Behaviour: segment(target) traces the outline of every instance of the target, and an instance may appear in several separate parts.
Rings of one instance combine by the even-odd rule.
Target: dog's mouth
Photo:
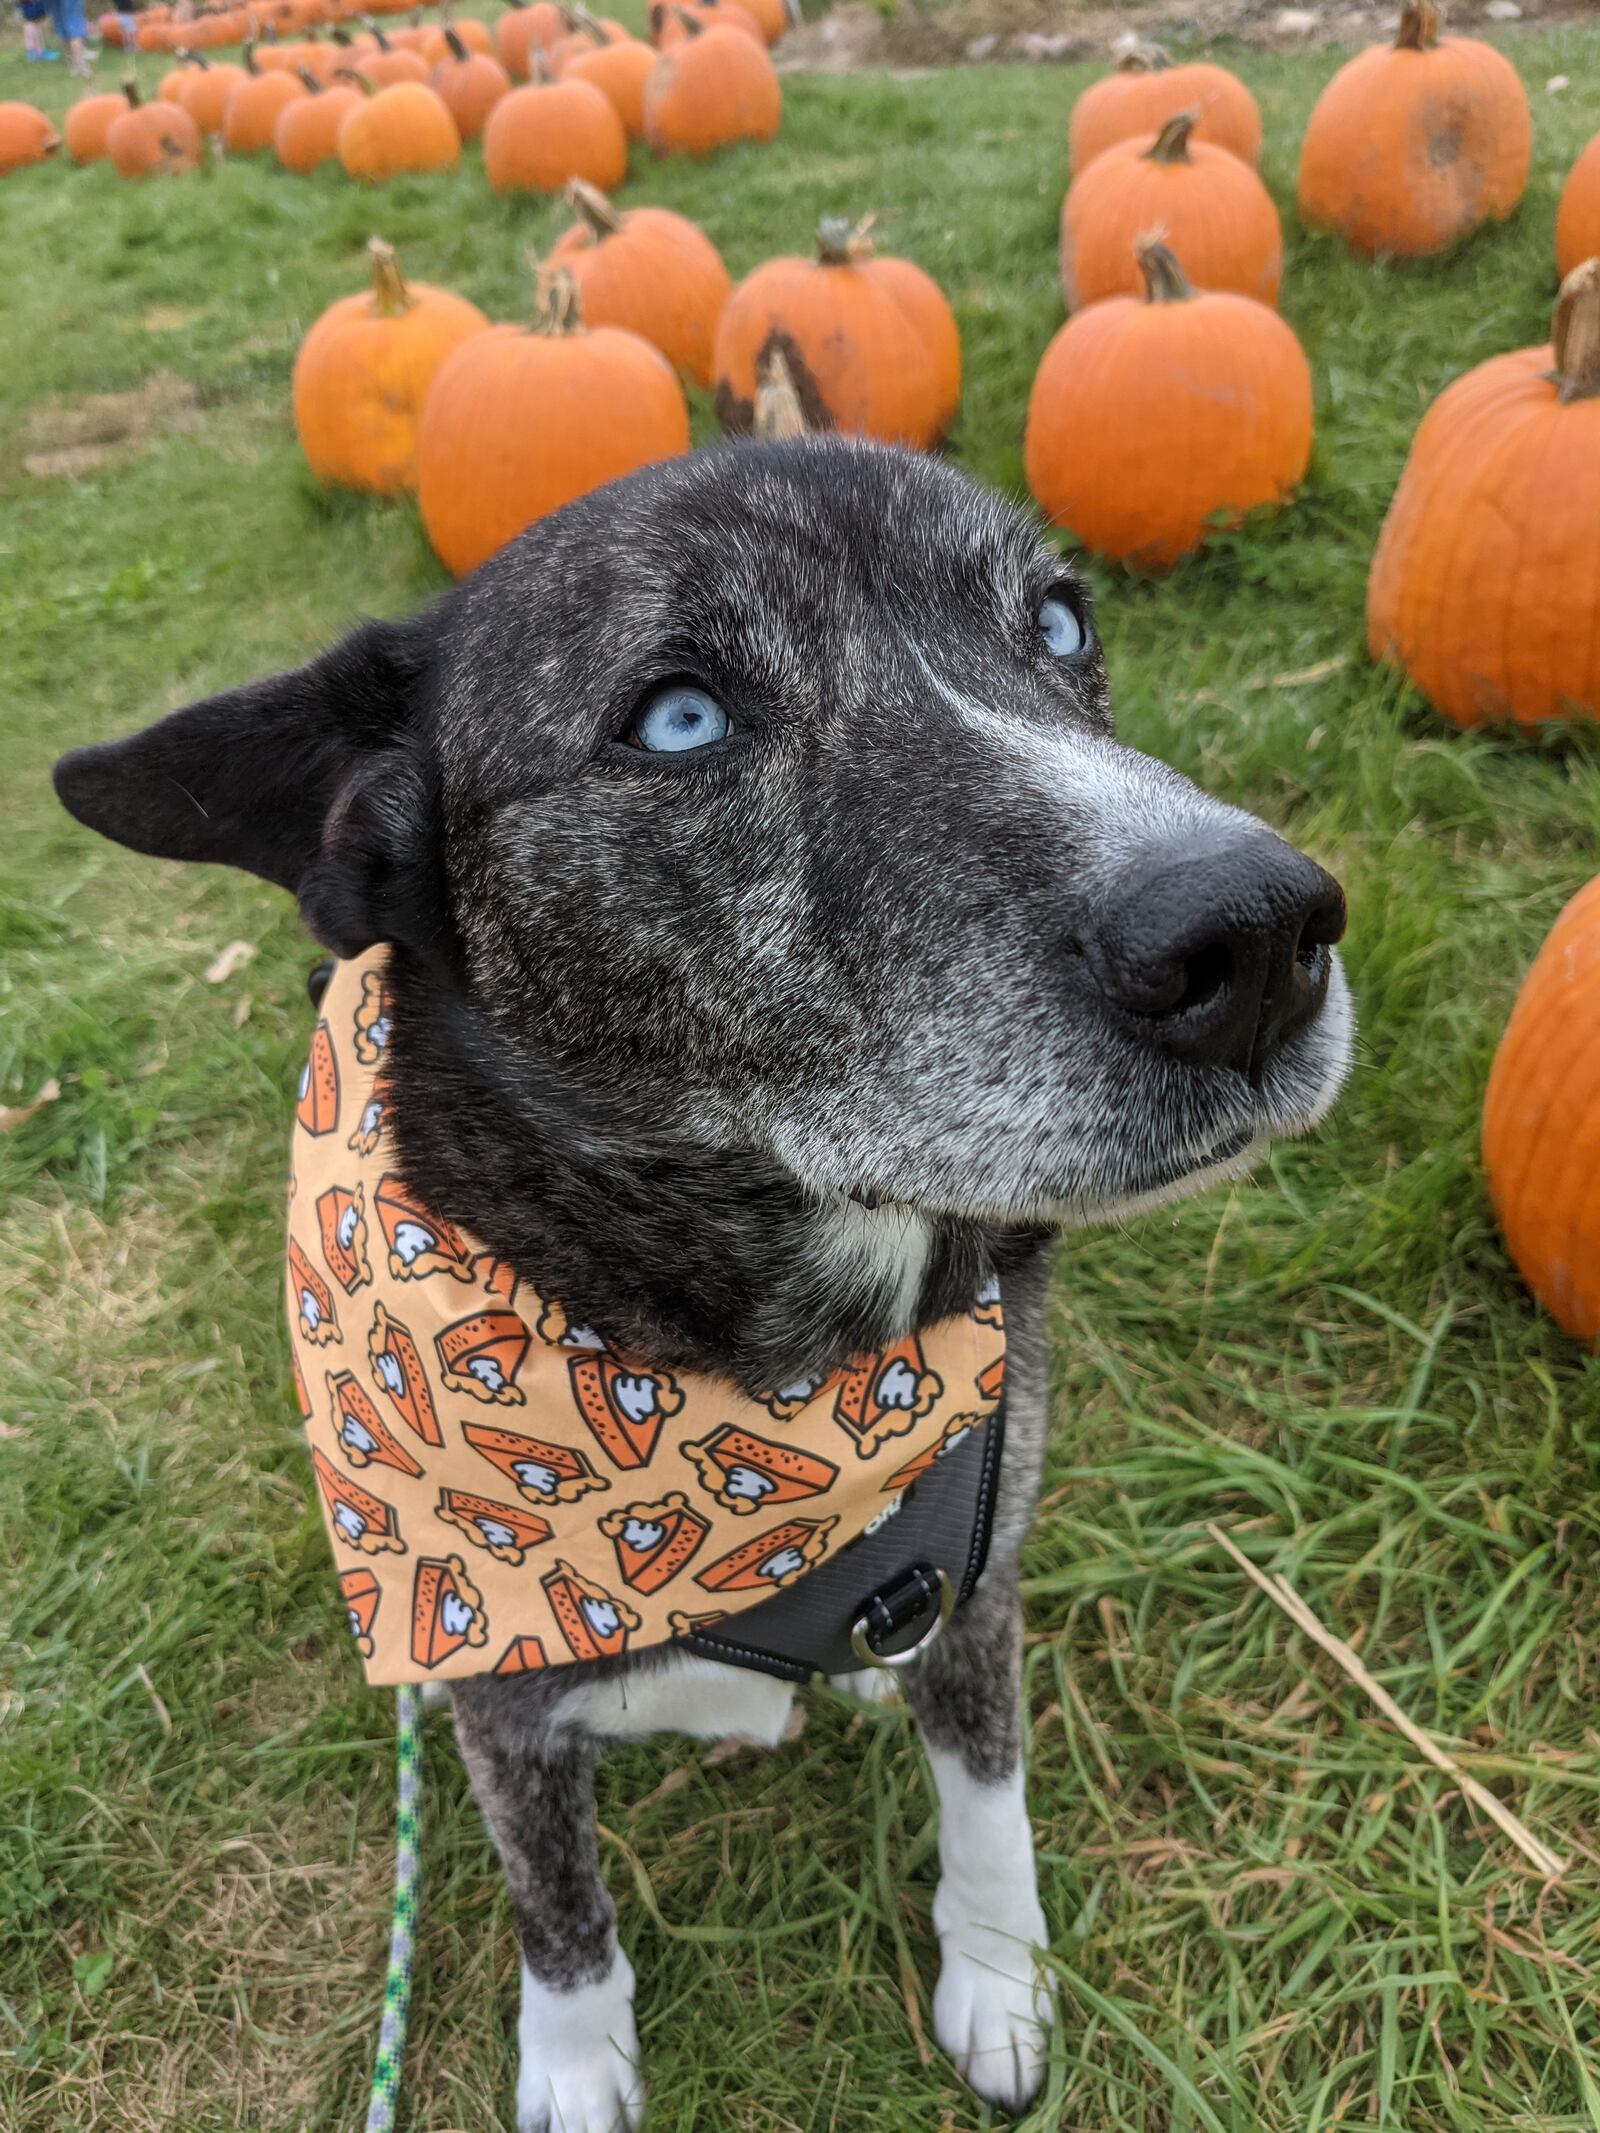
[[[1126,1198],[1135,1199],[1166,1191],[1201,1177],[1241,1156],[1258,1142],[1264,1147],[1268,1137],[1252,1124],[1244,1124],[1226,1133],[1210,1145],[1160,1158],[1129,1174],[1124,1187]]]

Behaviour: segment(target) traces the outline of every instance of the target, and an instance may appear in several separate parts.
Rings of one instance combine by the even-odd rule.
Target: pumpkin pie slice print
[[[511,1640],[494,1666],[494,1675],[507,1677],[543,1669],[548,1664],[542,1639],[534,1635],[522,1635]]]
[[[936,1462],[966,1438],[970,1431],[979,1426],[988,1418],[979,1414],[965,1413],[951,1417],[940,1440],[924,1449],[885,1480],[881,1492],[886,1494],[903,1492],[930,1470]]]
[[[471,1314],[447,1327],[435,1340],[445,1390],[464,1393],[487,1404],[524,1405],[524,1396],[515,1381],[531,1345],[531,1336],[523,1319],[511,1310],[488,1310]]]
[[[781,1421],[791,1421],[824,1390],[831,1380],[825,1375],[814,1375],[800,1378],[760,1395],[760,1402],[775,1419]]]
[[[472,1277],[482,1289],[506,1306],[512,1306],[521,1285],[520,1278],[508,1260],[488,1252],[481,1252],[471,1262]]]
[[[377,1150],[384,1129],[387,1107],[387,1084],[380,1080],[375,1082],[361,1109],[346,1145],[353,1152],[362,1156],[370,1156]]]
[[[623,1583],[639,1593],[651,1595],[673,1580],[696,1553],[710,1530],[709,1522],[691,1508],[684,1494],[672,1491],[658,1502],[635,1503],[613,1510],[599,1521],[599,1531],[613,1542]]]
[[[574,1448],[523,1435],[488,1424],[465,1421],[461,1428],[467,1445],[504,1475],[527,1500],[544,1505],[572,1503],[591,1491],[605,1491],[611,1485],[596,1474],[586,1456]]]
[[[302,1070],[297,1093],[296,1116],[299,1125],[310,1136],[319,1137],[335,1130],[338,1120],[340,1086],[338,1065],[327,1020],[319,1020],[313,1030],[307,1062]]]
[[[332,1291],[292,1235],[287,1246],[291,1306],[300,1335],[313,1346],[323,1346],[340,1338]]]
[[[374,1650],[373,1626],[381,1601],[381,1587],[373,1572],[364,1568],[342,1573],[339,1582],[352,1635],[363,1658],[371,1660]]]
[[[383,1059],[388,1049],[392,1033],[392,1004],[386,974],[370,969],[363,973],[361,998],[354,1015],[353,1048],[357,1059],[363,1066],[374,1067]]]
[[[722,1592],[780,1589],[791,1584],[822,1558],[828,1547],[827,1537],[839,1521],[833,1517],[818,1521],[797,1518],[773,1528],[729,1552],[695,1576],[694,1582],[707,1591]]]
[[[632,1607],[577,1571],[571,1564],[560,1560],[541,1582],[562,1637],[576,1660],[621,1656],[626,1651],[629,1634],[640,1626],[640,1616]]]
[[[1004,1320],[999,1277],[991,1272],[979,1286],[974,1301],[973,1316],[979,1323],[998,1329],[1003,1327]]]
[[[674,1640],[708,1632],[728,1620],[727,1610],[711,1610],[695,1613],[674,1609],[667,1614],[668,1635]]]
[[[369,1363],[378,1389],[391,1401],[403,1421],[423,1443],[436,1448],[444,1442],[422,1358],[408,1328],[378,1303],[375,1307],[373,1323],[368,1336]]]
[[[814,1498],[825,1493],[838,1478],[839,1468],[823,1458],[790,1448],[728,1423],[703,1440],[682,1445],[683,1453],[695,1467],[705,1488],[721,1506],[737,1516],[749,1516],[764,1506]]]
[[[926,1366],[918,1339],[912,1334],[879,1354],[858,1359],[843,1373],[835,1401],[835,1417],[855,1444],[860,1458],[870,1458],[885,1440],[904,1434],[931,1411],[943,1388],[941,1379]]]
[[[634,1470],[649,1464],[664,1420],[680,1411],[684,1395],[673,1379],[664,1372],[635,1369],[605,1353],[577,1356],[568,1367],[579,1413],[612,1463],[623,1470]]]
[[[367,1235],[364,1192],[359,1180],[352,1190],[336,1184],[319,1195],[315,1203],[325,1263],[347,1295],[373,1279],[367,1256]]]
[[[552,1538],[553,1528],[545,1518],[516,1506],[449,1487],[440,1490],[436,1514],[439,1520],[460,1530],[473,1545],[484,1549],[497,1561],[516,1566],[521,1564],[527,1551]]]
[[[1005,1358],[1003,1352],[982,1369],[976,1379],[977,1390],[984,1400],[991,1403],[997,1403],[1003,1395],[1005,1376]]]
[[[605,1340],[589,1326],[575,1320],[561,1303],[545,1300],[537,1317],[535,1328],[539,1338],[548,1345],[570,1349],[601,1351],[607,1346]]]
[[[365,1490],[356,1482],[341,1474],[320,1450],[313,1448],[311,1455],[316,1481],[326,1504],[335,1537],[344,1544],[368,1555],[406,1552],[406,1545],[399,1532],[395,1507]]]
[[[465,1648],[477,1649],[487,1644],[488,1628],[481,1595],[468,1578],[463,1558],[453,1555],[446,1558],[422,1558],[418,1562],[413,1585],[411,1634],[411,1655],[415,1664],[431,1669]]]
[[[423,1468],[389,1428],[361,1384],[348,1370],[326,1374],[334,1431],[339,1447],[351,1466],[359,1470],[375,1464],[385,1466],[414,1479],[422,1474]]]
[[[388,1269],[396,1280],[420,1280],[441,1272],[465,1284],[473,1279],[472,1258],[459,1232],[450,1224],[430,1214],[393,1173],[383,1175],[374,1193],[374,1208],[388,1248]]]

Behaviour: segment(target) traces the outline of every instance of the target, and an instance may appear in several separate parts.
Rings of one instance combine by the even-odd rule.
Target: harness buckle
[[[862,1666],[897,1670],[919,1657],[942,1632],[955,1608],[956,1594],[952,1581],[944,1569],[919,1563],[870,1596],[850,1633],[851,1649]],[[899,1651],[888,1652],[880,1649],[882,1641],[900,1632],[932,1610],[932,1619],[914,1643]]]

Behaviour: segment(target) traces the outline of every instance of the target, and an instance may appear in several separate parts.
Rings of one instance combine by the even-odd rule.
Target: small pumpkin
[[[161,100],[143,101],[131,75],[124,83],[125,110],[106,130],[106,157],[123,178],[136,178],[151,175],[178,175],[199,166],[203,142],[195,121],[182,106]]]
[[[798,16],[798,0],[739,0],[739,4],[755,19],[769,48],[781,40]]]
[[[751,431],[758,384],[774,349],[781,350],[810,429],[842,431],[926,448],[939,440],[953,415],[960,384],[960,343],[954,322],[938,286],[912,263],[875,256],[867,232],[871,224],[824,218],[814,259],[778,258],[758,267],[731,293],[717,326],[713,352],[716,413],[732,435]]]
[[[203,135],[218,134],[222,129],[227,101],[234,87],[245,79],[246,69],[228,62],[218,63],[197,59],[195,69],[182,80],[175,100],[189,113]]]
[[[557,193],[577,176],[604,190],[620,184],[627,169],[627,139],[622,121],[610,100],[589,81],[536,81],[512,90],[492,110],[482,136],[485,174],[492,189],[499,193],[526,190]]]
[[[474,304],[444,289],[404,280],[394,248],[376,236],[370,241],[371,289],[337,300],[311,325],[296,357],[292,384],[293,417],[304,456],[319,479],[351,488],[391,494],[416,486],[416,432],[425,395],[441,364],[462,341],[487,330],[490,323]]]
[[[1277,211],[1261,180],[1247,164],[1227,150],[1193,140],[1196,114],[1188,110],[1170,119],[1154,137],[1135,137],[1106,148],[1070,185],[1061,210],[1060,279],[1069,312],[1117,294],[1138,294],[1143,284],[1134,246],[1141,235],[1159,233],[1195,285],[1275,303],[1281,279],[1282,241]]]
[[[1564,719],[1600,719],[1600,259],[1589,259],[1567,276],[1556,302],[1551,344],[1493,357],[1455,380],[1429,408],[1417,430],[1372,560],[1367,597],[1368,644],[1374,656],[1402,668],[1437,711],[1461,726],[1507,719],[1526,726]]]
[[[1166,246],[1147,236],[1134,247],[1143,296],[1116,296],[1079,310],[1054,336],[1039,366],[1030,397],[1024,441],[1024,473],[1031,492],[1050,521],[1068,528],[1089,550],[1146,571],[1163,571],[1200,544],[1210,524],[1282,502],[1306,472],[1312,440],[1312,384],[1307,360],[1292,330],[1271,307],[1237,293],[1195,290]]]
[[[651,47],[634,39],[606,45],[567,61],[562,79],[586,81],[601,91],[616,109],[629,142],[643,139],[643,89],[656,57]]]
[[[106,135],[111,124],[129,108],[125,97],[118,93],[109,92],[83,96],[68,109],[63,124],[65,146],[73,162],[81,166],[107,157]]]
[[[1139,42],[1121,55],[1112,72],[1083,92],[1074,105],[1069,125],[1069,175],[1076,177],[1100,152],[1122,140],[1158,132],[1170,119],[1187,110],[1195,111],[1194,140],[1228,150],[1253,166],[1259,164],[1263,131],[1255,99],[1238,77],[1212,62],[1197,61],[1175,65],[1161,46]]]
[[[551,0],[535,0],[532,5],[510,9],[499,17],[494,26],[495,50],[514,81],[529,79],[531,54],[535,49],[546,50],[567,32],[560,8]]]
[[[396,43],[373,24],[370,31],[376,46],[363,52],[356,62],[357,69],[374,89],[380,89],[405,83],[426,84],[429,73],[428,62],[415,50]]]
[[[1564,184],[1558,206],[1555,229],[1555,241],[1558,272],[1564,277],[1586,259],[1600,254],[1600,134],[1596,135],[1579,155]]]
[[[678,370],[704,388],[710,382],[712,345],[716,324],[730,291],[730,279],[715,246],[695,224],[669,210],[647,206],[622,212],[594,187],[576,179],[565,190],[578,219],[556,242],[546,260],[549,269],[567,269],[575,283],[583,316],[590,327],[614,325],[652,342]]]
[[[1486,221],[1503,221],[1514,211],[1525,189],[1531,151],[1531,118],[1520,79],[1507,58],[1482,41],[1440,37],[1440,12],[1433,0],[1406,0],[1393,46],[1373,46],[1344,65],[1323,90],[1312,112],[1302,144],[1298,178],[1298,209],[1306,224],[1335,231],[1358,255],[1416,257],[1439,252]]]
[[[1523,982],[1491,1067],[1482,1116],[1482,1153],[1490,1195],[1512,1260],[1537,1300],[1570,1336],[1592,1344],[1600,1338],[1600,1171],[1600,883],[1599,876],[1576,894],[1561,912]]]
[[[468,48],[454,24],[444,28],[448,56],[434,67],[429,84],[450,112],[463,142],[478,140],[494,107],[512,88],[510,77],[503,65],[489,53]]]
[[[560,269],[547,278],[535,327],[496,326],[457,347],[437,373],[425,403],[418,438],[418,499],[425,530],[441,561],[458,576],[472,569],[531,523],[584,493],[689,447],[688,415],[680,384],[663,354],[636,335],[611,326],[584,330],[572,275]]]
[[[623,24],[612,19],[596,17],[586,6],[576,5],[564,8],[567,27],[562,37],[547,49],[545,56],[551,76],[560,79],[570,61],[608,45],[622,43],[629,40],[631,34]]]
[[[282,70],[261,71],[253,41],[247,40],[244,49],[245,77],[233,86],[225,100],[221,130],[224,145],[230,154],[255,154],[271,146],[278,116],[286,104],[307,94],[300,77]]]
[[[294,174],[308,174],[338,156],[338,138],[345,118],[366,101],[367,91],[359,79],[332,83],[322,88],[309,73],[303,77],[308,93],[304,98],[288,103],[279,115],[274,128],[273,143],[279,162]]]
[[[62,147],[62,139],[49,119],[35,107],[19,101],[0,102],[0,175],[9,174],[19,169],[48,160]]]
[[[336,148],[341,163],[349,176],[367,182],[384,182],[398,175],[425,173],[455,168],[460,158],[460,136],[454,120],[440,97],[424,83],[404,80],[383,88],[348,112],[340,124]]]
[[[696,18],[680,14],[686,33],[681,42],[661,52],[645,82],[643,97],[644,134],[653,154],[680,152],[701,156],[738,140],[768,141],[778,132],[782,109],[782,88],[766,50],[740,30],[724,27],[702,29]]]
[[[737,0],[680,0],[652,0],[647,19],[651,43],[659,50],[667,50],[684,41],[696,25],[701,28],[728,27],[739,29],[763,45],[767,42],[755,17]]]

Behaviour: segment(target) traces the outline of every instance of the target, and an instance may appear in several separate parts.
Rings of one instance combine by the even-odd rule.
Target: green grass
[[[1289,244],[1285,307],[1314,359],[1320,441],[1304,496],[1161,584],[1098,581],[1123,732],[1282,826],[1342,872],[1352,901],[1349,965],[1363,1020],[1359,1070],[1331,1127],[1228,1198],[1060,1248],[1053,1463],[1028,1566],[1032,1800],[1065,2010],[1039,2133],[1417,2133],[1598,2127],[1600,1370],[1534,1312],[1498,1245],[1476,1161],[1476,1114],[1495,1035],[1544,928],[1596,863],[1600,757],[1593,745],[1451,732],[1363,659],[1363,574],[1413,423],[1438,388],[1476,358],[1544,337],[1556,184],[1592,123],[1600,32],[1515,42],[1536,109],[1535,173],[1520,215],[1443,262],[1402,272],[1356,266],[1291,222],[1293,147],[1332,55],[1238,56],[1261,100]],[[359,2122],[378,2009],[391,1833],[390,1701],[363,1688],[341,1624],[289,1392],[277,1297],[281,1176],[309,950],[284,899],[247,879],[159,866],[95,843],[57,814],[44,780],[54,754],[321,646],[360,611],[398,612],[440,585],[411,510],[316,493],[287,418],[292,352],[316,311],[357,282],[373,227],[400,243],[408,268],[512,317],[558,211],[490,199],[471,155],[457,177],[369,193],[241,163],[168,187],[52,168],[5,180],[0,382],[0,706],[6,762],[0,868],[0,1104],[62,1093],[0,1143],[0,1414],[0,2126],[11,2132],[348,2128]],[[931,1794],[907,1720],[817,1695],[796,1744],[714,1762],[669,1740],[617,1755],[602,1777],[603,1850],[636,1966],[656,2126],[708,2133],[967,2133],[983,2116],[926,2038],[933,1967]],[[628,196],[688,209],[739,271],[804,243],[817,212],[879,208],[883,240],[937,272],[959,312],[969,370],[954,456],[1012,492],[1030,369],[1060,318],[1052,255],[1067,106],[1089,71],[997,69],[915,79],[790,79],[780,143],[697,167],[637,165]],[[495,1867],[443,1730],[434,1731],[407,2127],[482,2133],[508,2122],[515,1950]],[[1361,1649],[1390,1691],[1574,1864],[1553,1892],[1204,1539],[1220,1519]],[[164,369],[195,399],[75,478],[27,471],[88,395],[134,391]],[[7,46],[0,93],[66,101],[61,69],[25,68]],[[257,951],[226,983],[203,974],[232,939]]]

